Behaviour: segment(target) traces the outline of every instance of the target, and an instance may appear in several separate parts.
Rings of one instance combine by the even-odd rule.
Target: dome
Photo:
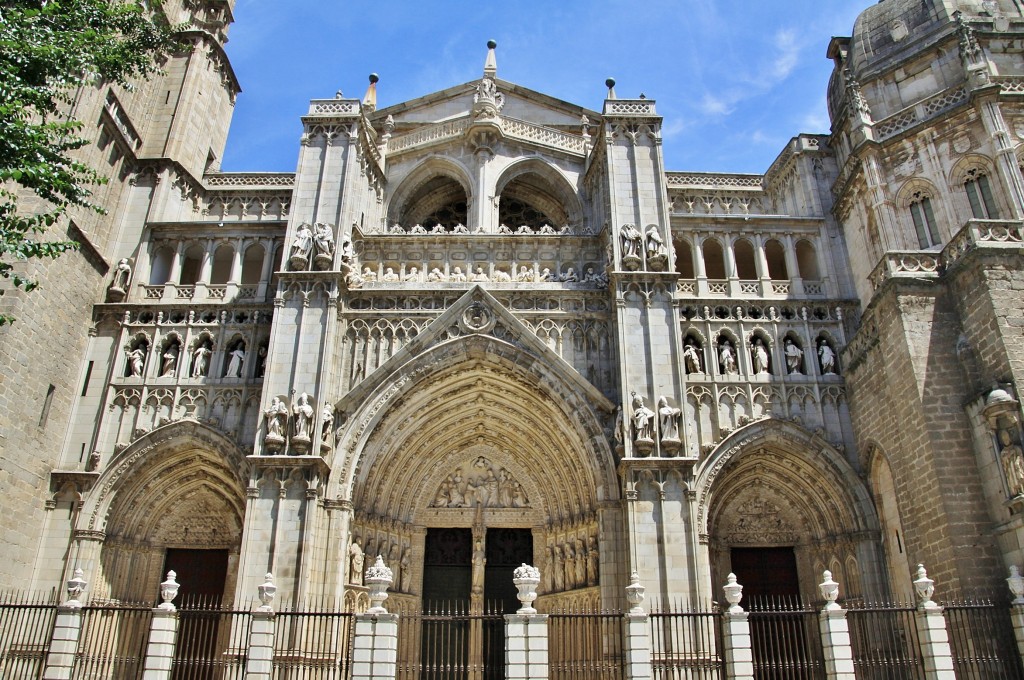
[[[1003,403],[1012,403],[1015,401],[1009,393],[1000,387],[996,387],[986,396],[986,406],[990,406]]]
[[[849,53],[851,68],[860,79],[866,73],[874,70],[895,58],[900,58],[907,47],[922,41],[931,42],[933,34],[950,23],[957,4],[954,0],[884,0],[862,11],[855,22]],[[969,0],[961,4],[975,4]]]

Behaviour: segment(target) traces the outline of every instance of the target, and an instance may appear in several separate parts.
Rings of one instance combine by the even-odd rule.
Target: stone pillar
[[[548,676],[548,640],[547,615],[537,614],[517,614],[505,615],[506,646],[505,651],[506,680],[546,680]]]
[[[725,666],[725,676],[731,680],[754,680],[754,674],[751,638],[748,615],[739,604],[742,597],[742,585],[738,584],[735,575],[730,572],[727,584],[722,588],[730,605],[723,615],[723,647]]]
[[[1018,567],[1015,565],[1010,567],[1010,576],[1006,580],[1009,587],[1014,598],[1011,604],[1011,618],[1018,652],[1024,661],[1024,578],[1020,575]]]
[[[840,585],[834,581],[830,571],[824,571],[824,579],[819,588],[826,603],[819,615],[819,628],[822,641],[827,680],[856,680],[853,663],[853,656],[848,622],[846,618],[846,611],[835,602]]]
[[[386,612],[360,614],[355,616],[355,631],[353,645],[352,670],[351,680],[395,680],[397,665],[397,641],[398,615]]]
[[[707,277],[703,251],[703,239],[700,234],[695,234],[693,242],[693,253],[698,294],[702,296],[708,296],[708,291]]]
[[[645,588],[641,585],[638,573],[635,571],[631,573],[630,585],[626,587],[626,597],[631,607],[625,615],[623,648],[626,680],[650,680],[653,676],[649,619],[648,614],[642,609],[641,604],[645,596]]]
[[[71,680],[82,626],[81,603],[78,598],[87,586],[82,569],[76,567],[73,577],[67,581],[68,600],[58,607],[54,628],[42,678],[46,680]]]
[[[166,580],[160,584],[160,594],[163,602],[153,610],[144,665],[143,680],[167,680],[171,678],[173,660],[175,655],[176,637],[178,622],[178,613],[172,601],[177,595],[179,586],[175,579],[176,575],[173,570],[168,572]]]
[[[273,582],[273,577],[271,573],[266,573],[265,582],[257,588],[262,605],[253,612],[248,647],[245,672],[245,680],[270,680],[273,672],[273,659],[275,643],[275,613],[272,607],[272,601],[276,593],[276,587]]]
[[[799,264],[796,255],[794,238],[792,233],[786,233],[784,240],[784,253],[788,276],[791,282],[791,294],[799,297],[804,295],[803,282],[799,268]]]
[[[934,591],[934,581],[928,577],[924,565],[918,565],[915,579],[913,583],[918,600],[916,623],[926,677],[930,680],[955,680],[956,676],[942,607],[936,604],[931,598]]]

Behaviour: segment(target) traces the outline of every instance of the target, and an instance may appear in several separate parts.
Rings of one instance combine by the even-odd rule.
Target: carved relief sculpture
[[[276,452],[280,451],[284,444],[285,440],[284,434],[288,415],[288,411],[287,407],[278,397],[274,397],[271,404],[264,412],[266,423],[266,433],[264,439],[264,443],[267,450],[271,452]]]
[[[242,377],[242,372],[246,354],[244,341],[239,341],[229,354],[229,360],[224,377],[238,378]]]
[[[463,477],[463,468],[459,467],[441,483],[430,505],[437,508],[469,508],[474,507],[497,508],[515,508],[530,507],[521,485],[508,470],[496,466],[485,457],[479,456],[474,463],[472,471]]]
[[[735,355],[732,344],[729,340],[723,340],[720,346],[719,353],[719,364],[722,375],[730,375],[738,373]]]
[[[321,414],[321,447],[328,450],[332,445],[332,429],[335,418],[333,408],[329,403],[325,402]]]
[[[199,344],[193,352],[192,363],[191,378],[198,378],[208,376],[209,359],[212,352],[208,345],[205,341]]]
[[[666,249],[662,238],[656,226],[651,225],[648,230],[646,236],[646,250],[648,270],[657,272],[664,271],[668,268],[668,259]]]
[[[332,227],[328,224],[319,222],[314,225],[313,243],[315,247],[314,268],[318,270],[329,270],[333,262],[334,250],[334,235]]]
[[[131,377],[143,377],[145,358],[146,353],[144,344],[141,343],[134,348],[126,351],[128,362],[129,371]]]
[[[167,345],[162,356],[161,377],[174,377],[176,371],[179,354],[179,346],[176,340]]]
[[[622,226],[620,230],[620,243],[622,251],[622,267],[628,271],[635,271],[641,268],[643,262],[644,244],[644,238],[642,233],[633,224],[627,223]]]
[[[291,246],[289,257],[289,266],[294,271],[303,270],[308,267],[310,254],[313,246],[313,233],[308,223],[303,223],[298,228]]]
[[[753,370],[755,375],[769,375],[769,356],[766,348],[760,337],[755,337],[752,343],[751,355]]]
[[[477,538],[474,543],[474,548],[472,558],[472,584],[471,589],[473,594],[478,596],[483,594],[486,558],[482,539]]]
[[[349,583],[356,585],[363,585],[363,576],[364,554],[357,541],[353,539],[350,545],[349,552]]]
[[[587,551],[587,586],[596,586],[599,581],[599,555],[596,540],[593,536],[588,538]]]
[[[1013,498],[1024,495],[1024,455],[1020,446],[1014,442],[1010,429],[1003,428],[998,431],[998,439],[1001,447],[1000,459],[1007,485],[1008,497]]]
[[[665,396],[659,397],[658,407],[658,411],[661,440],[663,444],[678,444],[680,440],[679,435],[679,423],[681,416],[681,409],[671,406]]]
[[[632,392],[632,414],[633,436],[634,442],[641,453],[647,453],[653,448],[654,440],[654,423],[655,413],[644,405],[643,397]]]
[[[699,351],[695,344],[691,340],[687,340],[683,352],[686,374],[699,374],[703,373],[701,360]]]
[[[314,411],[313,407],[309,402],[309,398],[308,394],[304,392],[299,397],[297,403],[293,406],[294,426],[294,430],[292,440],[292,445],[300,455],[305,451],[309,444],[311,427]]]
[[[132,273],[132,269],[127,258],[122,258],[118,263],[115,269],[112,280],[107,292],[107,302],[120,302],[124,300],[127,295],[131,281]]]
[[[818,353],[821,372],[824,375],[835,375],[835,353],[823,337],[819,342]]]
[[[785,340],[785,347],[784,351],[786,358],[788,374],[802,375],[802,363],[803,351],[796,345],[792,339],[787,337]]]

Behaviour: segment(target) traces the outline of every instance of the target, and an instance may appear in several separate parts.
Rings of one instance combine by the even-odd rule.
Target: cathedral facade
[[[822,571],[831,570],[847,598],[883,599],[907,596],[914,564],[923,563],[948,595],[991,593],[1009,566],[1024,562],[1024,465],[1018,384],[1024,379],[1024,14],[1016,0],[886,0],[863,11],[850,38],[831,39],[830,134],[798,134],[762,176],[666,170],[656,100],[617,98],[612,80],[601,111],[588,109],[501,79],[492,42],[479,79],[379,109],[374,75],[364,98],[313,99],[304,117],[295,173],[217,172],[238,84],[223,50],[232,2],[167,2],[170,19],[188,24],[182,51],[168,56],[162,74],[131,92],[108,86],[83,86],[74,106],[96,138],[86,157],[113,177],[99,197],[110,211],[65,225],[82,249],[37,267],[43,291],[3,299],[20,321],[0,331],[0,453],[5,481],[0,524],[9,540],[0,585],[49,590],[81,568],[95,598],[151,600],[168,568],[176,570],[184,591],[244,604],[272,571],[281,602],[365,605],[364,568],[379,554],[395,573],[391,601],[415,609],[429,601],[512,602],[511,569],[528,562],[541,570],[538,608],[619,607],[634,571],[653,600],[707,604],[733,571],[751,595],[816,597]]]

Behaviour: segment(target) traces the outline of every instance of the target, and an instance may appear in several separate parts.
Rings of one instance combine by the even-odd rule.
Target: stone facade
[[[733,571],[753,594],[799,594],[814,600],[821,572],[831,570],[848,598],[907,595],[911,565],[924,561],[949,596],[978,592],[1024,557],[1020,407],[1024,185],[1020,170],[1024,18],[1012,2],[887,1],[863,12],[851,38],[832,39],[831,134],[794,136],[764,176],[665,171],[656,101],[618,99],[612,82],[601,111],[586,109],[499,79],[495,46],[489,45],[481,79],[386,108],[377,107],[375,76],[364,99],[316,99],[309,104],[295,173],[222,173],[216,169],[238,87],[222,49],[231,3],[186,1],[167,10],[191,26],[185,53],[169,56],[162,75],[129,94],[106,86],[82,91],[77,116],[98,122],[88,161],[111,164],[107,218],[83,217],[68,228],[84,249],[40,266],[41,292],[3,297],[20,321],[0,333],[0,437],[8,559],[0,563],[0,584],[52,588],[80,567],[98,597],[148,599],[179,552],[224,553],[220,591],[241,602],[273,571],[281,602],[339,601],[364,609],[363,569],[379,554],[393,571],[392,604],[419,607],[440,550],[437,536],[465,536],[466,599],[479,606],[489,594],[485,568],[498,537],[529,536],[519,560],[540,566],[537,608],[617,606],[634,570],[652,598],[704,604]]]

